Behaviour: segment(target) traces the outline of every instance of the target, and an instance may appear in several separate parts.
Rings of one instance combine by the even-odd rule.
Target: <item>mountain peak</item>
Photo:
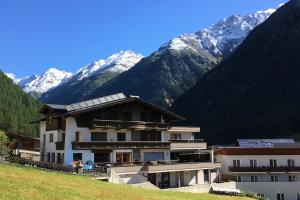
[[[256,13],[266,13],[273,14],[276,10],[277,9],[270,8],[269,9],[261,11],[257,11]],[[281,5],[280,3],[279,8]],[[282,5],[283,5],[283,4],[282,3]]]
[[[144,57],[142,55],[130,50],[126,50],[128,51],[121,51],[113,54],[106,59],[101,59],[92,63],[89,64],[79,69],[75,75],[73,80],[75,79],[78,81],[97,73],[102,73],[107,71],[118,72],[120,73],[125,71],[131,68],[132,67]]]
[[[23,89],[26,92],[32,92],[43,93],[59,85],[69,79],[72,75],[72,73],[66,72],[52,67],[43,73],[39,75],[32,75],[32,76],[21,79],[17,82]]]
[[[207,28],[205,28],[197,32],[189,34],[183,34],[176,37],[164,44],[158,49],[160,53],[164,52],[169,49],[179,51],[187,50],[191,50],[196,52],[205,50],[213,55],[218,56],[226,56],[241,43],[251,30],[252,30],[258,25],[265,21],[270,15],[276,11],[276,9],[270,9],[272,8],[266,10],[257,12],[243,16],[236,14],[224,18],[217,23]]]

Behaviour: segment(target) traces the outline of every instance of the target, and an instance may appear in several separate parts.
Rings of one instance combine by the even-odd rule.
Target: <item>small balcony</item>
[[[115,149],[170,149],[170,142],[150,141],[128,141],[108,142],[104,141],[98,142],[99,141],[95,142],[72,142],[72,149],[75,150],[102,150],[106,149],[110,150]]]
[[[56,150],[64,150],[64,142],[63,141],[59,141],[55,143],[56,145]]]
[[[205,141],[201,139],[196,140],[197,139],[193,140],[169,140],[171,143],[171,150],[175,150],[188,149],[207,149],[207,143],[203,142]]]
[[[238,173],[254,173],[252,172],[261,173],[278,173],[295,172],[300,172],[300,167],[290,167],[286,166],[274,167],[268,167],[262,166],[264,167],[229,167],[229,172]]]
[[[92,124],[92,128],[112,129],[121,129],[140,130],[151,130],[160,131],[167,130],[168,128],[168,124],[166,123],[149,122],[139,121],[131,121],[111,120],[102,120],[94,119]]]

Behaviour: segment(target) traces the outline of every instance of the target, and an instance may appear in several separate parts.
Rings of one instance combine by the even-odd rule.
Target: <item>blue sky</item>
[[[0,69],[5,72],[10,72],[20,77],[43,72],[48,68],[53,66],[67,71],[74,72],[80,67],[101,58],[105,58],[113,53],[123,50],[132,50],[147,56],[163,43],[180,34],[194,32],[206,27],[231,14],[244,14],[275,7],[287,0],[84,0],[51,0],[46,1],[36,0],[0,0]]]

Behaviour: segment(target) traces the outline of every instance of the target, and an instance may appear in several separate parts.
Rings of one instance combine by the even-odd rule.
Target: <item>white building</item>
[[[168,188],[203,184],[212,182],[217,176],[216,171],[221,165],[214,162],[212,150],[207,150],[207,146],[205,142],[194,139],[194,134],[201,131],[199,127],[171,127],[170,123],[184,118],[147,102],[137,97],[126,97],[123,93],[113,95],[76,103],[69,105],[45,105],[41,112],[46,116],[40,122],[41,153],[43,160],[51,162],[63,163],[68,166],[73,160],[82,160],[83,163],[91,162],[100,166],[105,164],[109,164],[111,173],[110,181],[115,182],[130,183],[134,184],[149,181],[153,184],[162,188]]]
[[[300,145],[289,139],[251,139],[249,140],[238,140],[239,146],[237,147],[219,147],[215,149],[215,157],[216,161],[221,163],[222,165],[220,172],[220,181],[236,181],[231,183],[236,188],[244,191],[248,191],[256,193],[260,196],[273,200],[300,200]]]

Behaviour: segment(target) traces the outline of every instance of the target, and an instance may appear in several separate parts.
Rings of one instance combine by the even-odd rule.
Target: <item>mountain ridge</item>
[[[255,26],[259,24],[272,14],[274,10],[270,10],[256,12],[256,13],[243,16],[233,15],[220,21],[215,25],[197,32],[190,34],[184,34],[174,38],[161,46],[158,50],[142,60],[129,70],[112,79],[101,86],[86,98],[93,98],[104,95],[108,95],[117,92],[123,92],[129,95],[137,95],[146,100],[163,107],[167,107],[171,106],[175,99],[196,83],[196,81],[220,62],[223,58],[228,56],[243,40],[246,36]],[[210,35],[217,36],[213,40]],[[208,48],[203,48],[204,44]],[[220,48],[217,52],[215,48]],[[238,32],[240,34],[232,34]],[[231,33],[231,37],[227,36]],[[210,32],[208,35],[208,29]]]

